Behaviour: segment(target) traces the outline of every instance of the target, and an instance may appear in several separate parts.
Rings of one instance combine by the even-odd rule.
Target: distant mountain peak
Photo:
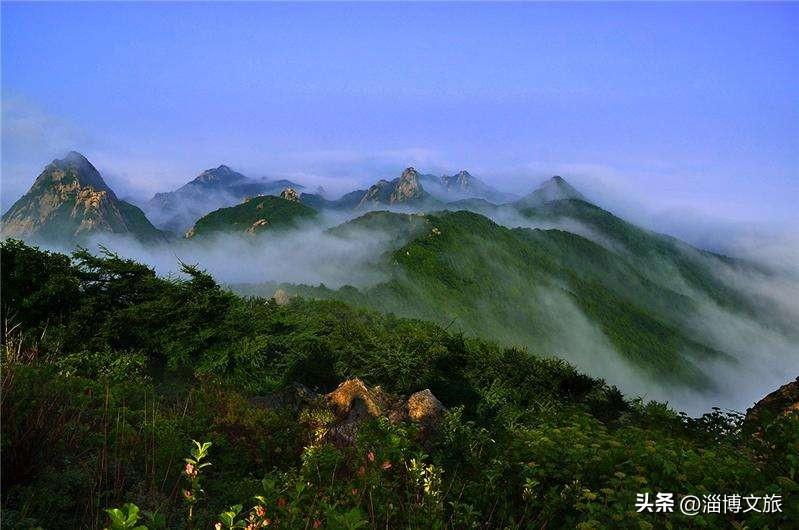
[[[422,187],[419,181],[420,174],[414,168],[410,167],[404,171],[395,185],[389,198],[391,204],[408,201],[422,197],[423,193]]]
[[[90,164],[88,160],[82,153],[73,150],[68,152],[66,156],[62,160],[67,162],[87,164]]]
[[[4,235],[62,243],[73,241],[88,234],[99,232],[129,233],[142,240],[157,240],[163,237],[150,223],[138,208],[118,198],[106,183],[97,169],[80,153],[71,150],[63,159],[56,159],[47,165],[26,194],[11,207],[2,218]]]
[[[223,164],[215,168],[208,169],[200,173],[193,181],[194,182],[204,184],[216,184],[225,185],[248,178],[232,169],[228,166]]]
[[[465,193],[472,191],[475,186],[475,178],[466,170],[462,170],[454,175],[444,175],[441,177],[441,181],[448,190],[453,190]]]
[[[364,194],[358,204],[358,207],[381,204],[387,205],[391,205],[409,202],[424,198],[426,194],[422,188],[420,181],[420,174],[414,167],[407,167],[398,178],[389,181],[382,179],[370,187]]]
[[[531,193],[516,202],[518,206],[531,207],[538,206],[550,202],[560,200],[573,199],[586,200],[584,196],[566,181],[563,177],[556,175],[547,180]]]

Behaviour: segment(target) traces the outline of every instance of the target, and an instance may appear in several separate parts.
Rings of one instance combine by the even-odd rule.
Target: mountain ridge
[[[157,193],[143,205],[145,210],[158,226],[176,233],[183,233],[201,217],[220,208],[234,206],[250,196],[279,194],[285,188],[303,189],[303,186],[286,179],[272,180],[260,180],[251,178],[223,164],[215,168],[204,170],[187,183],[172,191]]]
[[[98,233],[129,234],[144,242],[163,241],[164,235],[153,226],[139,208],[119,198],[104,180],[98,170],[82,154],[71,150],[64,158],[54,160],[43,169],[27,193],[17,200],[2,217],[4,237],[20,237],[57,243],[74,243]]]

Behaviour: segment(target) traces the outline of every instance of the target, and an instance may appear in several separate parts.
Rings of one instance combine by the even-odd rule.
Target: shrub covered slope
[[[132,506],[109,517],[103,509],[130,501],[150,513],[139,522],[168,528],[230,526],[237,503],[282,528],[581,528],[718,527],[786,528],[798,519],[796,474],[799,467],[799,420],[796,416],[770,421],[757,436],[740,430],[740,417],[717,412],[693,420],[655,403],[629,402],[616,390],[560,361],[450,332],[434,324],[354,308],[342,302],[295,298],[285,306],[260,298],[246,299],[222,290],[208,274],[187,265],[184,279],[160,279],[146,266],[109,254],[96,256],[82,250],[70,258],[6,240],[2,245],[2,480],[3,528],[101,528],[131,513]],[[352,376],[392,394],[405,395],[427,388],[448,408],[435,434],[421,437],[415,424],[378,418],[362,423],[352,444],[335,444],[320,438],[329,424],[325,411],[312,407],[265,407],[256,400],[297,383],[325,393]],[[695,517],[634,511],[636,493],[657,491],[701,495],[705,493],[782,494],[783,513],[701,514]],[[442,222],[440,236],[418,241],[396,256],[417,254],[421,269],[446,266],[424,257],[455,229]],[[183,459],[192,439],[208,441],[201,481]],[[541,237],[554,247],[563,234],[521,235],[495,228],[497,237]],[[478,282],[480,278],[447,273],[452,282]],[[431,285],[433,296],[450,295]]]

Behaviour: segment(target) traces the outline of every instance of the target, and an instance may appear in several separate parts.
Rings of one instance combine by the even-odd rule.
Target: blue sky
[[[48,161],[72,148],[84,152],[125,196],[143,196],[178,186],[204,168],[226,163],[253,176],[287,176],[336,191],[398,173],[406,164],[433,171],[469,170],[502,188],[521,192],[556,172],[603,199],[615,200],[619,208],[641,204],[653,220],[665,212],[739,222],[796,223],[799,186],[799,5],[781,4],[260,4],[2,4],[2,206],[4,211],[30,184]]]

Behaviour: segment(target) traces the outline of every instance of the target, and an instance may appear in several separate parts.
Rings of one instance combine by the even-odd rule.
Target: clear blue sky
[[[799,5],[777,4],[223,4],[2,4],[3,210],[25,191],[46,162],[68,149],[83,150],[124,194],[146,194],[175,187],[203,168],[227,163],[252,175],[297,176],[335,189],[389,175],[412,163],[430,171],[468,169],[506,188],[522,189],[551,174],[560,173],[595,190],[604,186],[620,195],[670,209],[706,207],[708,215],[737,219],[798,220],[799,174]]]

